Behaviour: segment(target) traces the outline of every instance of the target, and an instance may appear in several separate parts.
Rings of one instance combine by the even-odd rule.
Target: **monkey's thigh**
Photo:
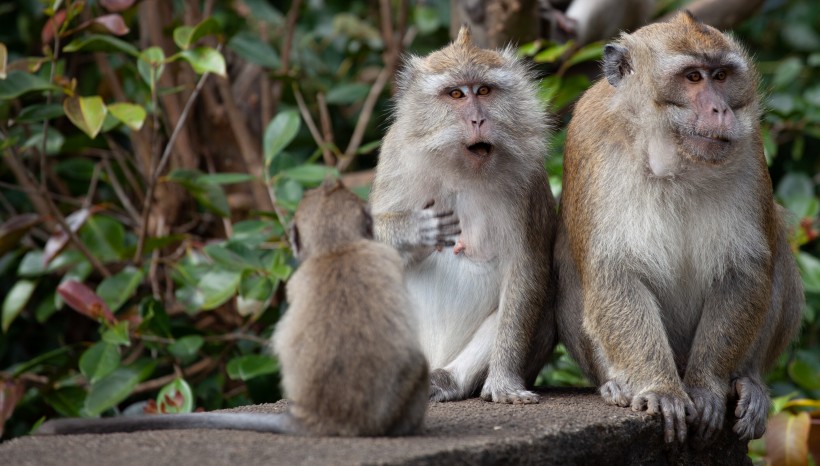
[[[434,370],[431,374],[430,400],[438,401],[448,401],[464,399],[472,395],[482,384],[489,368],[489,363],[498,324],[498,311],[493,311],[482,323],[467,344],[452,361],[443,368]]]

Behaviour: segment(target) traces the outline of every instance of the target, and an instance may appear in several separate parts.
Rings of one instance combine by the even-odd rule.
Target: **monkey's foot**
[[[738,435],[743,442],[755,438],[759,438],[765,433],[769,407],[769,398],[766,387],[753,379],[748,377],[739,377],[733,381],[733,390],[738,398],[735,414],[737,420],[732,430]]]
[[[685,442],[687,433],[686,415],[687,409],[690,413],[694,410],[694,406],[688,396],[684,393],[681,395],[665,392],[653,391],[646,391],[633,397],[631,407],[633,411],[641,411],[645,410],[648,414],[661,414],[664,422],[664,438],[667,443],[672,443],[676,438],[681,443]]]
[[[721,394],[715,393],[710,389],[702,387],[688,388],[687,391],[694,405],[695,412],[689,412],[688,419],[689,423],[693,425],[700,440],[707,442],[713,440],[715,435],[722,427],[725,415],[726,407],[726,397]]]
[[[606,403],[623,407],[631,406],[632,394],[621,385],[613,380],[609,380],[601,386],[599,390]]]
[[[430,373],[430,382],[429,399],[432,401],[444,402],[445,401],[455,401],[463,398],[456,382],[452,375],[449,371],[442,369],[436,369]]]
[[[533,392],[527,390],[522,386],[516,387],[511,383],[493,383],[492,379],[488,377],[484,384],[480,395],[482,399],[498,403],[517,404],[534,404],[540,402],[540,396]]]

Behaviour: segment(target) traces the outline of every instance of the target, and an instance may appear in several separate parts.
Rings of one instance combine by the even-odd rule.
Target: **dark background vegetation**
[[[365,0],[243,1],[76,0],[72,1],[0,1],[0,335],[0,429],[3,439],[26,434],[45,417],[114,415],[123,412],[208,410],[279,399],[278,369],[265,344],[279,316],[286,310],[281,287],[295,267],[284,228],[303,193],[329,175],[338,176],[365,198],[388,121],[393,78],[403,53],[425,54],[449,41],[451,5],[446,1]],[[803,276],[807,300],[800,337],[769,377],[777,414],[769,425],[769,443],[752,443],[753,455],[774,457],[778,437],[806,439],[810,423],[820,423],[820,247],[817,240],[820,136],[820,4],[813,0],[767,0],[732,24],[734,34],[750,48],[761,73],[765,109],[762,128],[776,199],[791,211],[791,242]],[[546,166],[555,195],[560,194],[562,141],[574,100],[595,78],[603,44],[562,44],[519,37],[520,53],[533,60],[542,77],[542,96],[555,115],[556,132]],[[553,385],[586,384],[575,365],[560,348],[538,382]],[[689,2],[659,1],[655,18]]]

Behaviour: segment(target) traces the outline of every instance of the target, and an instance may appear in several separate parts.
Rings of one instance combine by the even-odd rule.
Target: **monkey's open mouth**
[[[467,150],[474,155],[481,158],[488,157],[492,153],[493,147],[491,144],[484,142],[480,142],[467,146]]]
[[[729,143],[732,141],[728,137],[720,135],[698,134],[694,134],[690,137],[693,137],[702,140],[705,142],[718,143]]]

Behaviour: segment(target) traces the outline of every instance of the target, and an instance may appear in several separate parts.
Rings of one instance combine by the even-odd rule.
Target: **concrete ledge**
[[[319,464],[324,465],[359,464],[433,465],[444,464],[497,465],[526,464],[549,465],[673,465],[696,464],[721,465],[751,464],[746,455],[746,445],[738,441],[731,432],[724,432],[713,444],[699,451],[687,446],[668,447],[663,443],[660,419],[626,409],[606,405],[592,389],[542,389],[542,403],[535,405],[501,405],[474,399],[461,402],[431,404],[424,433],[418,436],[399,438],[306,438],[231,431],[159,431],[128,434],[84,435],[57,437],[23,437],[0,444],[0,463],[19,466],[30,465],[148,465],[152,466],[271,465]],[[286,408],[286,402],[246,407],[235,410],[246,412],[277,412]]]

